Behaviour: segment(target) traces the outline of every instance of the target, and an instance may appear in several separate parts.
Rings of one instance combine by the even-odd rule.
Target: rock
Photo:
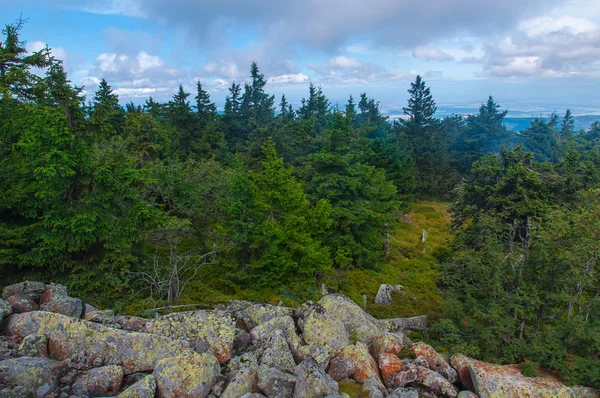
[[[283,370],[293,371],[296,364],[290,350],[287,342],[282,331],[277,328],[270,336],[265,343],[266,348],[261,358],[261,365],[273,366]]]
[[[0,361],[0,384],[5,384],[15,386],[21,386],[27,397],[44,397],[54,392],[59,385],[59,379],[68,372],[68,368],[66,364],[58,362],[52,359],[48,358],[19,357],[17,358]]]
[[[413,361],[413,362],[415,365],[424,367],[429,368],[429,364],[427,360],[427,359],[422,356],[417,356]]]
[[[358,342],[353,345],[349,345],[341,350],[337,358],[350,360],[354,363],[355,370],[352,376],[357,382],[362,383],[369,379],[373,379],[377,381],[380,389],[385,393],[385,388],[381,382],[377,365],[374,359],[370,355],[367,347],[362,342]]]
[[[451,364],[457,372],[460,382],[463,388],[470,391],[474,391],[474,388],[469,369],[469,365],[473,360],[461,354],[456,354],[451,357]]]
[[[68,297],[67,287],[62,285],[52,283],[45,286],[45,291],[41,295],[39,299],[39,303],[42,304],[56,299]]]
[[[74,298],[70,297],[64,297],[49,301],[45,303],[40,306],[40,310],[45,311],[56,313],[76,318],[80,318],[83,312],[83,303],[81,299]]]
[[[156,379],[159,398],[198,397],[207,397],[215,383],[220,372],[219,360],[211,353],[207,353],[199,354],[195,352],[161,360],[157,364],[153,374]]]
[[[190,350],[188,345],[183,342],[172,340],[166,337],[144,333],[128,332],[83,320],[77,319],[54,313],[39,311],[12,315],[8,320],[7,329],[8,333],[22,337],[32,334],[43,334],[48,338],[49,354],[52,358],[61,361],[83,351],[92,359],[97,358],[107,358],[121,364],[127,374],[142,371],[151,371],[161,359],[173,357]]]
[[[327,312],[331,316],[339,321],[345,328],[350,341],[360,341],[365,343],[369,343],[373,336],[379,335],[381,332],[379,328],[378,321],[370,315],[366,313],[363,309],[346,296],[335,294],[325,296],[318,302]]]
[[[402,387],[405,385],[400,385],[394,382],[393,377],[397,374],[401,372],[405,365],[403,361],[396,356],[395,354],[391,353],[382,353],[379,357],[379,367],[383,381],[384,385],[388,388]]]
[[[328,374],[337,382],[343,379],[350,378],[354,374],[355,368],[354,364],[352,360],[348,358],[342,358],[336,357],[331,359],[328,371]]]
[[[448,398],[456,398],[458,394],[458,391],[455,386],[438,373],[422,366],[417,366],[417,379],[413,383],[433,393],[433,394]]]
[[[253,304],[241,311],[242,318],[248,329],[251,330],[257,326],[274,318],[286,316],[293,316],[294,310],[290,308],[279,306],[275,306],[267,304]]]
[[[252,342],[251,335],[247,332],[241,329],[236,329],[234,338],[233,343],[233,356],[239,356],[244,352],[251,346]]]
[[[393,301],[392,293],[397,292],[402,294],[406,294],[404,287],[400,285],[381,284],[379,288],[376,296],[374,302],[375,304],[384,305],[390,305]]]
[[[115,315],[113,310],[108,309],[106,310],[86,311],[82,319],[88,320],[94,322],[105,324],[111,324],[115,323]]]
[[[401,351],[405,346],[405,336],[401,333],[393,333],[385,332],[380,335],[374,337],[372,341],[370,351],[373,358],[377,359],[381,354],[386,353],[390,353],[395,355]]]
[[[303,332],[304,341],[309,344],[326,345],[335,350],[345,347],[349,344],[348,336],[343,324],[332,316],[319,304],[315,304],[305,311],[303,321],[300,326]]]
[[[257,366],[251,366],[239,370],[232,378],[220,398],[237,398],[247,393],[254,393],[258,392],[257,382],[258,383]]]
[[[139,381],[129,387],[117,396],[120,398],[153,398],[155,397],[157,385],[155,377],[152,375],[148,375]]]
[[[285,316],[283,317],[279,317],[273,318],[252,329],[250,333],[254,340],[260,342],[266,339],[276,330],[281,330],[296,361],[303,359],[299,348],[303,345],[301,340],[296,333],[296,328],[293,319],[289,316]]]
[[[149,321],[145,326],[145,332],[157,334],[169,337],[175,339],[186,339],[196,351],[200,353],[211,351],[217,358],[221,364],[225,363],[230,360],[232,356],[234,335],[235,335],[234,320],[227,316],[220,315],[214,312],[201,310],[170,314],[162,316],[155,320]]]
[[[112,365],[114,366],[105,366],[91,369],[84,375],[77,378],[72,388],[72,393],[78,396],[100,397],[117,395],[123,380],[123,367]]]
[[[22,342],[18,349],[18,353],[22,356],[35,357],[40,357],[45,358],[49,357],[48,352],[48,340],[45,335],[39,334],[32,334],[23,338]]]
[[[543,377],[529,378],[522,375],[519,366],[515,365],[495,365],[475,360],[471,360],[469,367],[470,372],[476,394],[481,397],[493,397],[497,396],[508,397],[521,397],[525,398],[538,397],[585,398],[590,397],[598,397],[598,394],[592,389],[585,387],[567,387],[556,379],[551,377]]]
[[[277,368],[261,365],[258,370],[258,387],[260,391],[270,398],[291,398],[294,392],[294,388],[296,384],[296,378],[292,375],[285,373]]]
[[[257,356],[255,352],[247,352],[241,356],[235,357],[228,363],[227,368],[227,374],[231,377],[240,370],[245,368],[254,367],[258,367],[258,361]]]
[[[4,299],[0,299],[0,322],[5,318],[12,314],[12,307],[9,302],[5,301]]]
[[[335,353],[329,346],[323,345],[310,344],[308,345],[302,346],[300,350],[302,359],[307,355],[310,355],[316,361],[318,366],[322,369],[325,370],[329,364],[330,360]]]
[[[120,326],[121,329],[129,331],[139,332],[143,332],[147,323],[151,321],[144,318],[132,316],[115,316],[115,323]]]
[[[37,302],[42,294],[46,290],[46,286],[43,283],[31,281],[26,281],[4,287],[2,295],[2,298],[8,301],[8,298],[18,294],[23,296],[32,301]]]
[[[458,375],[455,369],[451,367],[445,359],[430,346],[421,342],[413,344],[412,348],[416,356],[421,356],[425,358],[427,362],[430,369],[435,371],[440,374],[445,378],[452,383],[455,383],[458,379]]]
[[[240,398],[266,398],[265,396],[259,393],[246,393]]]
[[[388,398],[419,398],[419,395],[417,391],[411,389],[403,388],[402,387],[395,390],[389,395],[388,394]]]
[[[320,398],[330,394],[338,394],[338,386],[336,382],[318,366],[315,360],[307,355],[303,362],[297,366],[295,370],[296,382],[296,387],[294,391],[294,398]]]
[[[458,394],[457,398],[478,398],[478,396],[472,392],[470,391],[462,391]]]
[[[400,318],[384,319],[379,321],[382,330],[390,332],[395,332],[402,331],[400,332],[413,331],[422,331],[427,330],[427,317],[424,315],[408,318]]]
[[[25,313],[33,311],[39,309],[39,305],[25,295],[19,293],[7,297],[6,300],[12,308],[12,313]]]
[[[381,390],[380,385],[380,384],[377,380],[373,379],[369,379],[365,381],[364,381],[362,385],[363,387],[363,391],[367,394],[369,398],[383,398],[387,395],[387,391],[383,390]]]

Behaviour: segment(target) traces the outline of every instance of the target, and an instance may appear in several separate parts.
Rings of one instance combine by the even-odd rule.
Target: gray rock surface
[[[193,352],[192,353],[164,359],[159,362],[154,370],[153,374],[156,379],[158,396],[160,398],[177,397],[207,397],[210,393],[212,388],[217,381],[217,378],[220,373],[220,367],[217,358],[211,353],[200,354]]]
[[[86,374],[79,377],[72,386],[72,393],[77,396],[101,397],[110,396],[115,396],[119,390],[124,376],[122,367],[114,365],[110,366],[106,366],[90,369]]]
[[[49,358],[21,357],[17,358],[0,361],[0,383],[8,385],[21,386],[27,397],[44,397],[55,391],[58,387],[60,378],[69,371],[67,365]]]
[[[142,379],[132,385],[118,395],[118,398],[154,398],[156,394],[156,390],[157,386],[155,377],[152,375],[148,375]]]

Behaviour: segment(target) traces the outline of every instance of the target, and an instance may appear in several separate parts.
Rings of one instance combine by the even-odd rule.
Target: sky
[[[106,79],[123,102],[142,103],[150,96],[158,100],[168,100],[181,83],[188,92],[195,92],[195,81],[200,80],[220,108],[232,81],[243,82],[248,78],[251,61],[255,61],[268,80],[267,90],[279,97],[283,92],[296,107],[307,94],[309,82],[322,86],[331,103],[343,105],[351,93],[356,98],[363,92],[379,101],[387,114],[400,113],[408,98],[407,88],[418,73],[425,79],[440,109],[465,113],[477,108],[490,95],[513,115],[542,115],[571,108],[576,115],[600,114],[600,0],[304,0],[298,1],[270,0],[0,0],[0,25],[12,23],[22,14],[28,21],[21,34],[31,52],[49,45],[57,58],[62,59],[72,82],[80,86],[91,96],[102,78]]]

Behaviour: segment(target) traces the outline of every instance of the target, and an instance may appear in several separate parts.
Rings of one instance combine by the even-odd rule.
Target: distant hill
[[[535,118],[531,117],[507,117],[504,119],[504,123],[507,129],[512,130],[522,130],[526,129]],[[587,130],[591,125],[595,121],[600,121],[600,115],[585,115],[581,116],[575,116],[575,129],[578,130],[582,129]]]

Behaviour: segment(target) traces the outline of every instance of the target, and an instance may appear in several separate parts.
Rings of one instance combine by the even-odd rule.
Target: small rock
[[[40,310],[45,311],[56,313],[75,318],[80,318],[82,314],[83,310],[83,303],[81,299],[74,298],[70,297],[63,297],[55,300],[49,301],[45,303],[40,306]]]
[[[12,312],[17,314],[30,312],[39,309],[39,305],[34,301],[27,296],[20,293],[18,293],[7,297],[6,300],[12,308]]]
[[[2,298],[8,301],[8,297],[19,294],[22,295],[35,302],[37,302],[42,294],[46,290],[46,286],[43,283],[31,281],[26,281],[4,287],[2,295]]]
[[[307,355],[303,362],[297,366],[295,370],[296,382],[296,387],[294,393],[294,398],[320,398],[329,394],[338,394],[338,386],[336,382],[318,366],[315,360]]]
[[[389,395],[388,394],[388,398],[419,398],[419,394],[416,390],[404,388],[403,389],[402,387],[395,390]]]
[[[220,370],[219,362],[215,356],[211,353],[200,354],[193,352],[189,354],[161,360],[156,366],[153,373],[156,379],[159,398],[174,397],[207,397],[210,393],[212,388],[217,381]]]
[[[129,331],[138,332],[143,332],[147,324],[151,320],[143,318],[132,316],[116,316],[115,319],[116,324],[120,326],[121,329]]]
[[[305,310],[303,314],[304,316],[300,326],[303,331],[303,337],[306,343],[311,344],[327,345],[334,350],[341,349],[349,344],[348,336],[343,324],[328,313],[321,305],[317,303]]]
[[[464,390],[466,391],[462,391],[458,394],[457,398],[478,398],[478,396],[472,392],[470,391],[468,391]]]
[[[464,355],[460,354],[456,354],[451,357],[451,364],[457,372],[461,384],[463,388],[470,391],[474,391],[474,388],[469,369],[469,365],[472,360]]]
[[[244,330],[240,329],[236,329],[235,336],[233,342],[233,356],[238,356],[245,352],[252,343],[252,339],[249,333]]]
[[[388,305],[393,303],[393,299],[392,294],[393,292],[397,292],[404,295],[406,294],[404,287],[400,285],[381,284],[378,290],[376,297],[374,301],[375,304],[384,305]]]
[[[413,344],[412,348],[416,356],[420,356],[424,357],[428,364],[428,368],[435,371],[452,383],[455,383],[458,379],[458,375],[455,369],[451,367],[445,359],[430,346],[421,342]]]
[[[363,391],[367,393],[370,398],[385,398],[386,395],[387,397],[387,392],[385,390],[381,390],[380,384],[381,383],[374,379],[369,379],[364,381],[362,385],[363,387]]]
[[[325,370],[329,364],[330,360],[336,351],[335,351],[326,345],[309,344],[309,345],[302,346],[300,350],[302,359],[307,355],[313,357],[321,369]]]
[[[142,379],[129,387],[120,394],[119,393],[118,398],[153,398],[155,397],[157,385],[155,377],[152,375],[148,375]]]
[[[413,361],[413,362],[415,365],[424,367],[429,368],[429,363],[426,358],[422,356],[417,356]]]
[[[18,349],[18,353],[22,356],[48,358],[48,341],[47,337],[41,334],[32,334],[25,337],[22,342]]]
[[[61,298],[64,298],[68,296],[67,291],[67,287],[62,285],[52,283],[45,286],[46,288],[40,297],[39,301],[41,305],[42,304],[54,300]]]
[[[294,388],[296,384],[296,378],[292,375],[285,373],[277,368],[261,365],[258,370],[258,387],[260,391],[270,398],[288,398],[293,396]]]
[[[362,342],[357,342],[356,344],[348,346],[341,350],[338,357],[341,359],[349,359],[353,362],[355,369],[352,378],[360,383],[362,383],[370,379],[376,380],[379,384],[379,389],[385,392],[385,388],[381,382],[377,365],[374,359],[370,355],[367,347]]]
[[[105,367],[94,368],[89,370],[88,373],[78,378],[73,385],[72,390],[73,394],[80,396],[100,397],[107,396],[115,396],[119,391],[123,378],[123,368],[119,366],[103,366]]]
[[[291,316],[285,316],[283,317],[279,317],[273,318],[268,321],[263,323],[251,330],[250,334],[255,341],[261,342],[265,340],[276,330],[281,330],[296,361],[301,360],[302,356],[299,348],[303,345],[301,340],[296,333],[296,327]]]

